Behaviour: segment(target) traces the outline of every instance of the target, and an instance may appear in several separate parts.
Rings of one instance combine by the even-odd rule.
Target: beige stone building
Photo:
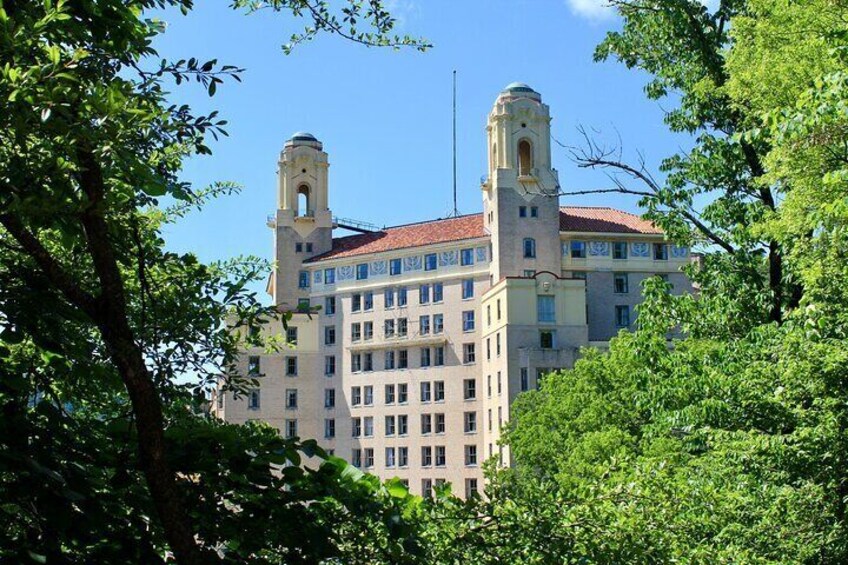
[[[634,215],[608,208],[560,206],[558,175],[551,162],[549,108],[530,86],[513,83],[499,94],[487,121],[488,176],[481,186],[483,213],[410,224],[334,238],[333,231],[346,223],[334,217],[329,206],[328,155],[314,135],[297,133],[286,143],[279,160],[277,212],[268,222],[275,232],[277,269],[267,287],[276,302],[301,311],[318,306],[318,314],[295,313],[287,334],[293,349],[269,356],[261,350],[246,351],[238,370],[259,376],[260,386],[245,398],[216,394],[214,411],[229,422],[264,419],[287,436],[315,438],[327,449],[381,478],[397,476],[407,481],[413,493],[428,494],[438,482],[449,481],[460,496],[482,488],[481,463],[492,456],[509,465],[509,453],[498,445],[501,426],[509,419],[511,402],[522,392],[538,386],[546,372],[572,366],[581,346],[602,346],[620,330],[633,326],[643,278],[659,275],[670,280],[676,293],[692,290],[680,268],[690,260],[688,249],[670,245],[653,225]]]

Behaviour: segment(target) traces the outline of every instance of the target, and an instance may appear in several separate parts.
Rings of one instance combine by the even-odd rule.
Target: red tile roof
[[[305,262],[343,258],[428,245],[488,237],[483,225],[483,214],[477,213],[454,218],[440,219],[386,228],[380,231],[337,238],[333,238],[333,249],[327,253],[311,258]],[[663,233],[651,223],[635,215],[610,208],[590,207],[561,207],[560,212],[560,231],[608,233],[658,234]]]

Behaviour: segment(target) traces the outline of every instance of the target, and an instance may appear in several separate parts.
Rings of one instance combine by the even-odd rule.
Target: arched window
[[[532,174],[533,162],[532,147],[530,141],[526,139],[521,139],[518,144],[518,153],[519,175],[522,176],[528,176]]]
[[[297,216],[311,216],[313,211],[309,208],[310,192],[309,185],[303,184],[298,187]]]
[[[536,258],[536,251],[535,240],[532,238],[525,238],[523,241],[523,256],[526,258]]]

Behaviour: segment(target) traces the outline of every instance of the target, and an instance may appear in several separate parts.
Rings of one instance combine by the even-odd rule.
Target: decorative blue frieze
[[[404,271],[418,271],[422,269],[422,260],[421,256],[413,256],[409,257],[404,257]]]
[[[387,274],[387,263],[384,259],[370,263],[370,276],[381,276]]]
[[[562,241],[561,244],[561,252],[563,257],[567,256],[569,255],[570,243],[567,241]]]
[[[322,271],[318,270],[314,271],[313,278],[314,284],[320,284],[322,280]]]
[[[650,248],[648,243],[642,242],[632,242],[630,248],[631,246],[631,256],[635,257],[646,258],[650,256]]]
[[[688,247],[682,246],[672,245],[671,247],[672,257],[677,258],[684,258],[688,257],[689,252]]]
[[[610,252],[610,246],[609,242],[603,241],[589,241],[589,254],[592,256],[609,256]]]
[[[487,259],[487,252],[486,247],[477,247],[476,250],[476,261],[479,262],[485,262]]]
[[[351,265],[340,266],[337,270],[337,280],[341,281],[348,280],[353,280],[355,275],[354,274],[354,267]]]
[[[442,252],[439,255],[439,264],[441,267],[452,266],[457,265],[459,261],[459,254],[457,250],[452,250],[448,251]]]

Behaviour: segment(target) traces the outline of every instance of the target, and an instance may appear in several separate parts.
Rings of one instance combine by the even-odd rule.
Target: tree
[[[329,457],[323,470],[305,477],[290,469],[275,477],[272,465],[298,462],[298,449],[324,455],[312,445],[283,441],[256,430],[236,430],[204,419],[194,412],[204,385],[228,368],[246,336],[232,329],[254,327],[282,313],[261,306],[246,286],[264,267],[254,259],[214,265],[201,265],[194,256],[168,253],[160,235],[161,222],[173,220],[180,211],[162,212],[159,199],[168,196],[184,206],[200,205],[205,197],[233,190],[225,184],[200,192],[179,179],[180,164],[188,156],[210,153],[206,137],[226,134],[218,114],[194,115],[188,106],[168,102],[165,87],[195,80],[213,95],[226,78],[238,79],[240,68],[192,59],[156,62],[150,40],[164,28],[144,15],[154,7],[190,11],[192,0],[108,0],[97,2],[6,0],[0,3],[0,193],[0,338],[3,465],[0,469],[5,537],[0,555],[54,562],[160,561],[167,550],[181,563],[209,563],[220,556],[252,560],[283,555],[292,562],[339,551],[339,545],[307,550],[306,542],[332,538],[333,519],[318,520],[311,534],[300,540],[271,528],[264,548],[250,547],[242,535],[261,490],[274,489],[264,500],[297,521],[323,507],[303,508],[304,497],[358,492],[373,503],[386,492]],[[426,49],[424,41],[392,35],[393,20],[379,1],[345,3],[337,14],[324,0],[233,1],[234,10],[287,12],[307,22],[303,33],[291,37],[294,45],[326,31],[365,45]],[[194,373],[201,381],[195,388],[180,385],[176,380]]]

